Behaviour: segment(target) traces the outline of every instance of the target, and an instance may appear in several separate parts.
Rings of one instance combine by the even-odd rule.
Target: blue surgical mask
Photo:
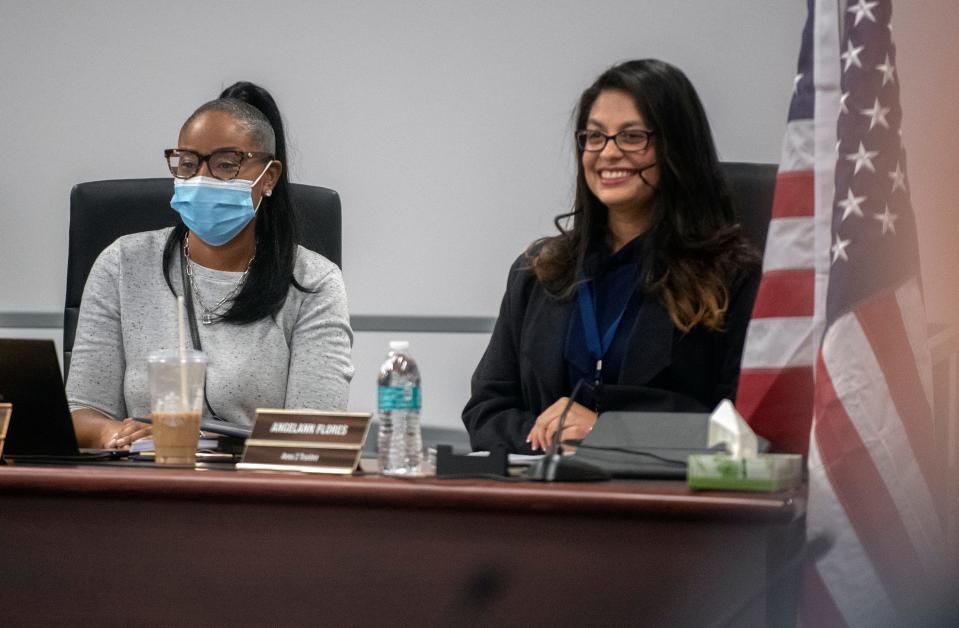
[[[174,179],[174,192],[170,206],[179,213],[184,223],[191,232],[208,244],[215,246],[220,246],[230,241],[252,221],[259,206],[253,207],[252,189],[273,162],[271,161],[255,180],[235,179],[226,181],[210,177],[196,176],[189,179]]]

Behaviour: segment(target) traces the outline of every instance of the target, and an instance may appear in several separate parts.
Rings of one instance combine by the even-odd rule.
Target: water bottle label
[[[420,410],[420,390],[418,386],[378,386],[378,406],[380,410]]]

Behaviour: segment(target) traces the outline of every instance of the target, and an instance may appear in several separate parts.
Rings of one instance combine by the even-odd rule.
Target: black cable
[[[648,451],[611,446],[600,446],[584,444],[581,442],[577,446],[578,448],[623,453],[652,458],[666,463],[680,465],[678,466],[687,467],[687,462],[683,460],[670,459]]]

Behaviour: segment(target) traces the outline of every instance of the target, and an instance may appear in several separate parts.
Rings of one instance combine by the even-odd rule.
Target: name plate
[[[362,450],[370,427],[371,413],[330,412],[306,410],[258,409],[256,419],[251,435],[246,441],[241,462],[237,464],[237,469],[272,470],[294,470],[313,473],[350,474],[357,470]]]

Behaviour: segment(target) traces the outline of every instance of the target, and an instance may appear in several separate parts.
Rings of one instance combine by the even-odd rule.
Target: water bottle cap
[[[402,351],[408,349],[410,344],[409,341],[401,340],[394,340],[389,342],[389,346],[390,350],[397,351]]]

